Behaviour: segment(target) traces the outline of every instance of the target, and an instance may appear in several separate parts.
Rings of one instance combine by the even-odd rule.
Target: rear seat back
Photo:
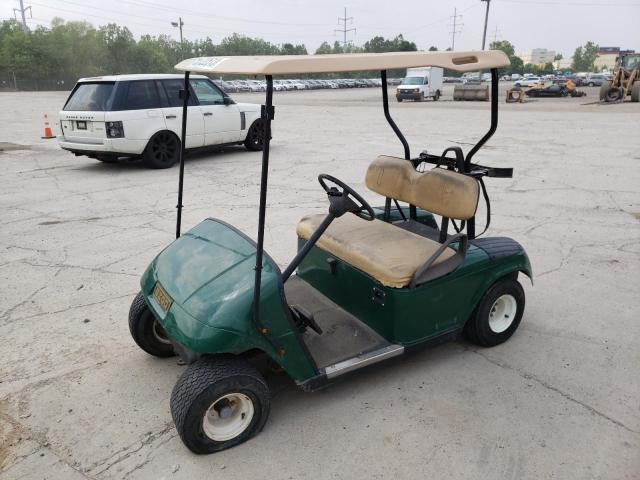
[[[465,175],[439,168],[435,168],[423,173],[417,172],[409,161],[401,158],[388,156],[379,156],[375,161],[371,163],[367,171],[365,181],[369,189],[384,196],[411,204],[428,211],[444,217],[460,220],[467,220],[473,217],[477,209],[479,197],[479,186],[476,180]]]

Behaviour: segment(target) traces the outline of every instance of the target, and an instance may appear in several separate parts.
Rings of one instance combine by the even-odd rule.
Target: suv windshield
[[[407,77],[403,79],[402,84],[403,85],[419,85],[423,84],[423,78],[421,77]]]
[[[107,108],[107,103],[113,90],[114,82],[87,82],[79,84],[70,97],[64,107],[64,111],[105,111]]]

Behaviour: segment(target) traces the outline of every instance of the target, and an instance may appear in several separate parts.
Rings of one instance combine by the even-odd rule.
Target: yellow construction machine
[[[617,60],[616,66],[612,80],[603,83],[600,92],[600,100],[606,102],[613,102],[624,101],[627,95],[631,95],[631,102],[640,102],[640,53],[629,53],[627,54],[622,54]]]

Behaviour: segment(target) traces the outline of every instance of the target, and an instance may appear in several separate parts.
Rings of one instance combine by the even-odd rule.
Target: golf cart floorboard
[[[365,354],[383,349],[392,345],[365,324],[333,302],[306,282],[296,276],[292,276],[285,284],[285,293],[288,304],[292,306],[299,306],[312,315],[314,319],[323,331],[321,336],[310,328],[300,335],[318,367],[322,369]]]

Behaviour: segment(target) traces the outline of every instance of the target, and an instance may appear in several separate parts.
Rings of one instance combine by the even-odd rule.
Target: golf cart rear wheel
[[[525,307],[525,293],[520,284],[515,278],[510,276],[497,281],[487,291],[469,320],[467,322],[464,329],[464,334],[469,341],[480,346],[489,347],[497,345],[504,342],[510,338],[519,326]]]
[[[253,151],[259,151],[263,149],[264,143],[264,123],[259,119],[254,121],[249,130],[246,138],[244,144],[247,149]]]
[[[207,454],[220,451],[242,443],[261,431],[265,424],[270,410],[270,396],[267,384],[258,371],[242,358],[226,355],[225,356],[205,357],[190,365],[180,377],[171,394],[170,407],[175,426],[184,444],[194,453]]]
[[[157,169],[169,168],[179,161],[180,155],[180,141],[174,133],[167,131],[162,131],[155,134],[149,141],[143,155],[143,160],[146,166]]]
[[[129,315],[129,327],[132,338],[140,348],[150,355],[163,358],[175,356],[175,352],[167,334],[162,326],[153,315],[146,302],[143,293],[139,292],[134,299],[131,305]]]

